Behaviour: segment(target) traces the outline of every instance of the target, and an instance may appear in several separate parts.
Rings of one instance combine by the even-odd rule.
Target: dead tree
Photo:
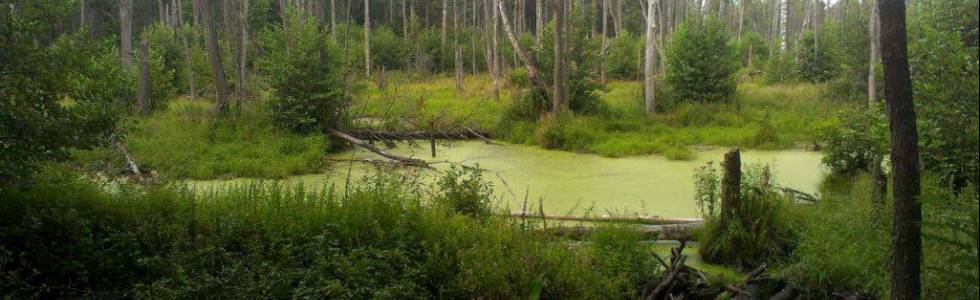
[[[365,64],[365,74],[367,78],[370,78],[371,64],[370,37],[371,24],[370,19],[369,0],[364,0],[364,42]]]
[[[919,199],[920,192],[919,151],[917,138],[916,115],[913,102],[913,93],[908,58],[906,26],[906,9],[904,0],[878,0],[877,6],[879,11],[881,49],[885,89],[884,90],[890,122],[894,220],[892,232],[891,299],[921,299],[920,273],[922,262],[921,224],[922,214]]]
[[[654,77],[656,51],[655,46],[656,22],[655,16],[656,0],[648,0],[646,19],[646,34],[645,57],[644,71],[645,81],[645,89],[644,100],[646,113],[651,116],[655,114],[655,82]]]
[[[721,223],[726,224],[734,215],[736,210],[740,205],[741,166],[739,149],[735,149],[725,154],[723,165],[723,170],[721,202]]]
[[[880,33],[879,18],[879,9],[877,4],[877,0],[871,0],[871,4],[869,22],[870,47],[869,48],[869,73],[867,79],[867,86],[868,102],[869,106],[873,106],[878,98],[877,95],[876,68],[879,61],[879,39]]]
[[[498,0],[493,0],[497,6],[498,14],[502,23],[501,25],[517,55],[524,64],[528,72],[528,76],[531,81],[537,88],[539,92],[546,93],[548,86],[541,77],[542,76],[536,58],[526,49],[520,44],[511,29],[511,26],[506,11],[502,2]]]

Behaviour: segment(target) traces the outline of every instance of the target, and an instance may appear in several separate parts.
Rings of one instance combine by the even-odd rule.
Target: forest
[[[0,299],[140,299],[231,298],[288,299],[977,299],[980,295],[978,210],[980,167],[980,29],[978,0],[0,0]]]

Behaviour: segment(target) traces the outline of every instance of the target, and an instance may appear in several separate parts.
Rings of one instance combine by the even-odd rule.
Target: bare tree
[[[541,43],[541,36],[543,32],[545,24],[544,23],[544,14],[543,10],[544,10],[543,0],[535,0],[535,20],[536,30],[535,35],[537,44],[540,45]],[[606,0],[601,0],[604,4]]]
[[[247,71],[246,72],[248,41],[249,37],[248,26],[248,20],[249,0],[241,0],[241,6],[239,12],[240,33],[239,48],[238,55],[239,53],[238,68],[238,79],[237,91],[239,103],[243,100],[245,92]]]
[[[370,35],[370,25],[371,27],[370,19],[369,0],[364,0],[364,42],[365,64],[365,71],[366,77],[370,78],[371,74]]]
[[[336,23],[336,7],[335,0],[330,0],[330,8],[331,36],[334,42],[336,43],[337,38]]]
[[[205,41],[217,96],[214,109],[216,113],[221,114],[226,113],[228,101],[227,97],[228,89],[225,75],[222,67],[221,56],[217,38],[217,31],[214,24],[214,19],[211,10],[210,5],[206,4],[206,0],[195,0],[193,5],[197,6],[206,32]]]
[[[132,39],[133,21],[132,17],[133,9],[133,0],[119,0],[118,5],[120,24],[120,56],[122,65],[127,69],[132,67],[132,54],[133,50]]]
[[[497,53],[498,45],[498,38],[499,34],[498,30],[499,26],[499,16],[500,12],[496,9],[498,0],[491,0],[491,7],[488,8],[492,16],[492,21],[490,33],[492,34],[491,41],[491,46],[487,53],[489,61],[488,67],[491,74],[493,90],[495,100],[500,101],[499,69],[499,61]]]
[[[922,262],[921,222],[922,214],[919,199],[920,192],[919,151],[917,138],[916,115],[913,102],[913,92],[908,59],[905,6],[905,0],[878,0],[877,6],[880,18],[880,38],[887,109],[890,117],[891,147],[891,158],[893,178],[893,208],[894,216],[892,232],[891,299],[921,299],[920,271]]]
[[[649,115],[655,114],[655,84],[654,80],[655,60],[656,53],[655,46],[656,23],[655,14],[656,0],[648,0],[646,19],[646,40],[644,73],[645,77],[645,96],[644,94],[645,112]]]
[[[601,3],[601,38],[600,61],[600,83],[605,84],[607,80],[606,75],[606,57],[609,45],[608,42],[608,6],[609,8],[608,0],[599,0]]]
[[[441,37],[441,46],[444,50],[447,39],[447,27],[448,19],[447,15],[448,5],[448,0],[442,0],[442,18]]]

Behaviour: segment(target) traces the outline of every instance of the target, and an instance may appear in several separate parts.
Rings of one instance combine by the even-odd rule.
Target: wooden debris
[[[391,154],[379,148],[374,145],[345,133],[332,128],[327,130],[329,134],[342,139],[354,145],[368,150],[381,156],[391,160],[396,161],[402,164],[416,166],[428,166],[428,163],[423,160]]]

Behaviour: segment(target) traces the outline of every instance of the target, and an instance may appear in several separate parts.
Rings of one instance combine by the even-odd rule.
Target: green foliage
[[[977,48],[968,48],[960,39],[960,33],[936,30],[933,25],[922,24],[910,33],[910,40],[915,41],[910,44],[909,52],[919,129],[920,135],[919,140],[923,169],[934,171],[945,179],[958,187],[964,186],[967,181],[977,183],[976,175],[980,150],[978,134],[980,121],[977,108],[980,97],[980,69],[978,69]]]
[[[25,191],[0,191],[0,250],[0,296],[14,298],[112,298],[132,296],[138,298],[264,298],[319,297],[353,299],[380,298],[438,298],[467,299],[485,297],[509,299],[526,297],[598,299],[635,296],[657,275],[654,261],[636,235],[610,228],[597,235],[592,247],[568,247],[564,240],[555,241],[524,231],[501,219],[476,220],[427,201],[428,194],[453,194],[436,186],[425,186],[410,176],[379,175],[351,185],[343,194],[328,188],[311,190],[269,182],[250,182],[199,192],[179,186],[142,187],[118,184],[111,192],[74,174],[46,174],[43,184]],[[489,197],[481,192],[464,196]]]
[[[751,31],[746,32],[742,32],[740,39],[735,44],[736,58],[737,56],[741,67],[749,67],[758,68],[761,66],[761,62],[769,55],[769,49],[763,37],[758,33]]]
[[[609,44],[606,59],[607,76],[619,79],[633,79],[640,75],[640,57],[644,45],[644,41],[640,37],[625,31],[615,37],[611,38],[608,42]]]
[[[882,106],[878,105],[870,108],[860,107],[840,111],[834,121],[823,125],[818,131],[818,140],[823,154],[822,163],[836,173],[843,173],[852,174],[859,171],[870,171],[876,159],[885,158],[888,152],[888,127]]]
[[[681,100],[693,102],[723,102],[732,101],[736,90],[735,73],[737,69],[737,62],[735,50],[728,43],[728,34],[725,30],[724,24],[717,20],[710,18],[701,24],[696,18],[691,18],[676,30],[667,49],[667,70],[666,79]]]
[[[319,171],[323,164],[323,154],[332,146],[324,135],[316,134],[307,136],[292,134],[276,128],[264,102],[245,102],[237,113],[220,118],[214,118],[212,105],[202,99],[196,100],[178,99],[169,102],[168,107],[150,116],[130,119],[120,125],[128,133],[122,140],[139,162],[142,170],[155,172],[166,178],[210,179],[228,177],[246,177],[277,178]],[[114,147],[82,151],[73,151],[73,160],[81,169],[99,172],[107,171],[111,174],[123,173],[126,169],[125,162]]]
[[[91,55],[106,50],[88,41],[74,41],[71,36],[51,45],[48,34],[51,24],[40,20],[55,19],[67,14],[60,4],[49,1],[29,1],[15,0],[0,6],[0,34],[4,39],[0,54],[0,138],[0,191],[12,185],[26,185],[25,181],[42,161],[66,158],[68,147],[90,147],[102,142],[115,126],[116,116],[112,107],[114,98],[102,96],[121,94],[123,81],[108,81],[121,73],[106,64],[105,55]],[[92,71],[112,71],[104,74]],[[83,51],[72,51],[68,49],[78,49]]]
[[[791,83],[798,80],[798,71],[797,66],[789,54],[775,54],[770,56],[766,63],[763,74],[763,78],[765,82],[770,84],[781,83]]]
[[[798,76],[800,80],[812,82],[824,82],[837,74],[835,68],[834,56],[827,54],[831,52],[826,42],[820,43],[814,40],[814,32],[808,31],[803,34],[801,43],[797,49]]]
[[[383,67],[387,70],[403,69],[408,63],[410,54],[410,50],[404,39],[395,35],[391,28],[387,26],[373,27],[371,33],[371,49],[373,68],[379,68]]]
[[[327,128],[336,126],[342,116],[347,101],[342,89],[339,57],[328,44],[329,34],[320,30],[315,19],[302,17],[292,13],[287,27],[277,26],[259,34],[260,42],[269,52],[256,62],[260,70],[267,75],[274,92],[275,99],[270,106],[275,123],[280,128],[298,133],[310,133],[321,132]]]
[[[437,196],[435,202],[448,206],[449,210],[459,214],[477,218],[485,218],[489,216],[491,212],[491,198],[492,184],[486,181],[482,175],[482,169],[477,168],[458,168],[454,165],[435,183],[442,193]]]
[[[174,29],[167,26],[161,23],[155,23],[142,31],[142,39],[147,41],[149,47],[150,101],[151,108],[158,108],[165,107],[165,102],[177,94],[178,88],[177,74],[186,72],[182,50],[178,44]]]
[[[743,169],[739,200],[729,213],[720,210],[720,187],[717,172],[711,164],[695,171],[695,182],[698,190],[695,198],[705,220],[704,226],[699,233],[700,253],[705,261],[719,263],[730,264],[744,270],[750,269],[761,263],[781,260],[789,254],[796,242],[796,233],[793,229],[792,221],[795,217],[790,201],[777,192],[768,167],[747,166]],[[723,214],[728,214],[728,218],[724,219]]]

